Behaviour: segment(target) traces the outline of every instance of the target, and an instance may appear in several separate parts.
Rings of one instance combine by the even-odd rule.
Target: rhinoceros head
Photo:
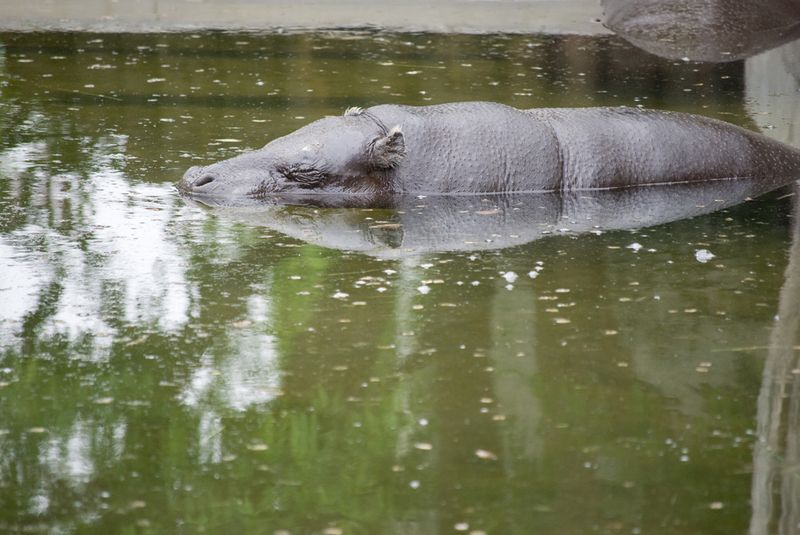
[[[343,116],[322,118],[286,136],[274,140],[262,148],[206,166],[189,168],[178,185],[180,191],[191,196],[226,198],[246,198],[294,197],[300,195],[385,193],[391,189],[391,170],[399,165],[405,154],[403,134],[399,126],[389,128],[367,111],[357,108],[349,108]]]

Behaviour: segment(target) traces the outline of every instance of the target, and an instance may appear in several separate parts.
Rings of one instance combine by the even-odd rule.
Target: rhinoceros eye
[[[326,176],[324,172],[316,168],[308,166],[289,166],[280,170],[287,180],[297,183],[301,187],[314,187],[324,180]]]

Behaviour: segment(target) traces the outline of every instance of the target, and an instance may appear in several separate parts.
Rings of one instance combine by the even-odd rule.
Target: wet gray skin
[[[603,0],[604,24],[614,32],[635,46],[659,56],[672,59],[688,58],[695,61],[728,62],[752,56],[800,37],[800,3],[794,0],[670,0]]]
[[[420,194],[513,193],[594,190],[743,178],[767,179],[800,173],[800,151],[736,126],[696,115],[629,108],[567,108],[522,110],[482,101],[420,107],[385,105],[365,109],[350,109],[342,117],[327,117],[312,123],[257,150],[204,167],[189,168],[178,187],[183,193],[202,198],[222,199],[233,202],[255,198],[287,203],[370,206],[383,204],[386,195],[407,193]]]

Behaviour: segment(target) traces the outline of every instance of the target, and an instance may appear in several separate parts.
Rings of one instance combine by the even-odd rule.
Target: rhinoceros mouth
[[[188,200],[212,207],[237,207],[248,208],[261,206],[265,207],[285,205],[292,206],[304,206],[320,208],[388,208],[394,206],[399,196],[394,194],[388,193],[364,195],[360,193],[328,192],[278,191],[272,191],[268,193],[241,195],[217,195],[188,191],[180,183],[177,187],[178,192]]]

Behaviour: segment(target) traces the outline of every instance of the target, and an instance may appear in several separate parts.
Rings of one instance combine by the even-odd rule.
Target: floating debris
[[[698,262],[702,263],[706,263],[715,257],[713,253],[706,249],[700,249],[695,251],[695,257]]]
[[[480,449],[475,450],[475,454],[478,458],[486,460],[497,460],[497,455],[492,452],[488,450]]]
[[[711,367],[712,367],[712,363],[710,362],[704,361],[706,362],[700,362],[696,368],[694,369],[699,373],[707,373],[709,372]]]
[[[426,451],[431,451],[433,448],[432,444],[428,443],[419,442],[414,444],[414,448],[419,450]]]
[[[511,271],[506,271],[508,272],[502,273],[502,277],[509,283],[513,283],[518,279],[518,275],[515,272]]]
[[[338,291],[332,295],[333,298],[338,299],[344,299],[350,296],[349,295],[349,294],[344,292]]]
[[[630,249],[635,252],[637,252],[643,248],[643,246],[637,242],[634,242],[626,246],[626,248]]]
[[[424,284],[420,286],[417,289],[418,292],[424,295],[429,293],[431,289],[430,287]]]

